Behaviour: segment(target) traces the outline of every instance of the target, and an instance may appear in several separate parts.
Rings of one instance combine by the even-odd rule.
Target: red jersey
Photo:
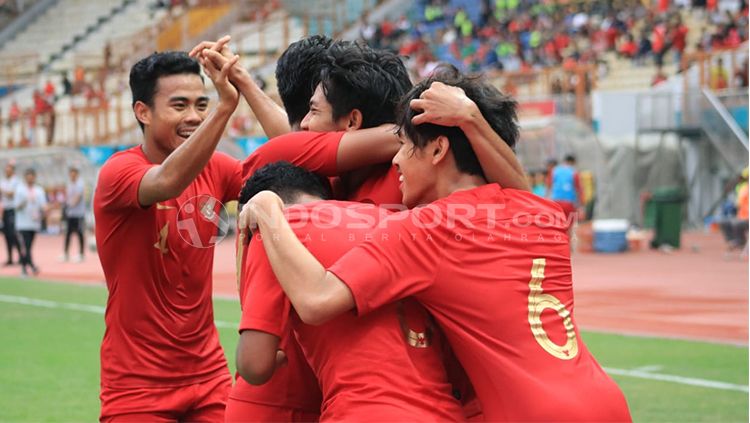
[[[322,133],[307,131],[299,131],[272,138],[244,160],[242,166],[242,180],[246,180],[256,171],[267,164],[279,161],[287,161],[295,165],[327,177],[339,176],[339,171],[337,165],[338,148],[344,132],[336,132]],[[398,175],[391,163],[373,166],[365,180],[350,192],[341,192],[341,199],[387,206],[387,208],[401,207],[401,193],[399,189]]]
[[[269,417],[267,413],[279,413],[268,420],[273,421],[285,421],[289,420],[287,409],[292,409],[302,412],[306,415],[310,413],[319,413],[322,399],[317,379],[305,360],[301,350],[292,333],[290,325],[286,325],[280,335],[280,341],[279,348],[284,349],[287,360],[287,364],[276,369],[272,378],[264,384],[258,386],[249,384],[237,374],[236,382],[231,391],[229,397],[236,400],[278,408],[278,409],[266,409],[264,416]],[[257,267],[258,257],[249,260],[250,250],[239,237],[237,254],[240,261],[237,276],[238,287],[241,307],[243,311],[243,320],[249,306],[248,294],[255,278],[253,269]],[[246,329],[241,321],[239,328],[240,333]],[[262,302],[269,301],[263,297]]]
[[[321,396],[316,379],[302,355],[288,326],[280,337],[281,344],[286,346],[287,365],[277,370],[273,378],[267,383],[260,386],[252,386],[238,376],[229,398],[277,407],[294,408],[305,411],[320,410]],[[242,164],[242,181],[247,180],[256,171],[267,164],[279,161],[286,161],[322,175],[331,177],[338,175],[337,162],[338,148],[344,132],[321,133],[308,131],[299,131],[272,138],[246,158]],[[401,204],[401,194],[398,188],[398,177],[393,166],[382,166],[373,170],[371,175],[349,196],[355,201],[368,202],[376,204]],[[241,269],[247,269],[247,251],[237,253],[241,258]],[[241,288],[240,297],[243,303],[245,296]],[[278,420],[284,420],[283,415]]]
[[[456,354],[471,379],[487,421],[623,421],[631,420],[625,399],[618,387],[600,367],[583,343],[574,322],[572,279],[566,221],[559,208],[549,201],[527,192],[502,188],[492,184],[456,192],[425,207],[392,215],[372,236],[372,240],[353,249],[329,269],[348,285],[355,299],[357,312],[363,316],[406,296],[413,296],[427,308],[442,327]]]
[[[322,133],[307,131],[298,131],[275,137],[259,147],[242,162],[242,181],[247,180],[256,171],[265,165],[279,161],[286,161],[313,172],[326,176],[337,176],[337,157],[339,144],[344,132],[336,132]]]
[[[201,173],[178,197],[142,208],[138,200],[138,187],[145,173],[153,166],[138,146],[113,155],[101,168],[93,202],[97,246],[109,293],[105,315],[106,328],[101,348],[101,385],[112,388],[167,387],[197,383],[229,372],[214,323],[211,294],[212,290],[213,245],[218,228],[220,204],[237,198],[240,188],[240,163],[223,153],[215,153]]]
[[[248,284],[240,329],[258,330],[282,337],[290,320],[305,356],[318,378],[323,394],[321,421],[399,421],[405,418],[416,421],[462,421],[461,407],[451,394],[444,366],[439,332],[434,330],[424,309],[414,301],[388,304],[360,319],[352,313],[347,313],[319,326],[305,325],[291,310],[291,306],[274,275],[260,239],[256,237],[249,245],[252,260],[248,261],[243,285]],[[386,217],[386,210],[367,204],[327,201],[293,207],[288,210],[288,220],[302,242],[324,265],[332,264],[352,248],[370,237],[378,223]]]

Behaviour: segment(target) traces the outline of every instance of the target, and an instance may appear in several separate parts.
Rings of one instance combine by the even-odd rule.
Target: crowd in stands
[[[409,57],[412,70],[419,76],[427,75],[438,62],[448,62],[465,71],[483,71],[495,69],[514,72],[535,68],[559,66],[569,68],[579,64],[596,64],[602,61],[604,53],[609,52],[631,59],[638,65],[649,63],[662,64],[666,59],[678,64],[685,51],[709,51],[737,47],[748,38],[748,9],[745,1],[740,1],[739,11],[718,11],[714,3],[713,10],[692,9],[705,23],[699,41],[695,46],[688,46],[688,29],[681,15],[685,9],[675,2],[662,1],[653,8],[646,8],[640,0],[570,2],[566,4],[525,0],[483,0],[479,2],[463,2],[444,0],[420,0],[414,11],[419,17],[413,25],[404,15],[395,21],[369,22],[366,17],[361,18],[360,36],[372,46],[391,49]],[[473,8],[466,9],[461,6],[473,4]]]

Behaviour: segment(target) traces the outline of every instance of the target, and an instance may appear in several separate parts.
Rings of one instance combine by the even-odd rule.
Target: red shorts
[[[318,422],[320,417],[319,412],[311,412],[293,408],[288,408],[266,405],[240,400],[233,398],[229,398],[227,402],[225,421],[229,423],[262,422]]]
[[[225,374],[206,381],[190,385],[175,387],[161,387],[122,389],[114,389],[102,387],[100,396],[101,404],[100,422],[172,422],[179,421],[202,422],[224,422],[225,406],[233,380],[229,374]]]

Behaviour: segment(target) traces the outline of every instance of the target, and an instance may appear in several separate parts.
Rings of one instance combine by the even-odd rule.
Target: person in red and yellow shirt
[[[153,53],[136,63],[130,73],[134,113],[144,133],[144,144],[113,155],[101,169],[94,197],[97,248],[109,291],[105,316],[106,329],[101,347],[101,421],[223,421],[226,398],[231,385],[231,379],[213,320],[212,281],[213,246],[221,223],[218,212],[221,203],[237,198],[241,184],[239,163],[225,154],[213,152],[238,101],[238,93],[226,76],[238,57],[232,58],[222,70],[205,67],[218,92],[219,103],[210,111],[198,62],[179,52]]]
[[[393,161],[399,170],[403,203],[412,210],[394,214],[383,222],[369,240],[351,250],[328,269],[307,251],[283,216],[284,202],[270,190],[259,193],[243,208],[239,227],[257,227],[273,271],[301,320],[317,326],[353,309],[360,317],[408,296],[413,296],[432,314],[445,333],[474,386],[487,421],[631,421],[624,395],[597,363],[580,338],[573,316],[573,292],[567,227],[563,213],[554,203],[525,192],[488,183],[463,129],[468,115],[479,112],[511,147],[519,135],[515,121],[515,103],[490,86],[458,75],[441,75],[418,84],[403,100],[400,121],[403,145]],[[428,124],[430,113],[419,113],[433,101],[427,89],[464,91],[464,97],[475,103],[475,107],[461,107],[443,102],[444,108],[464,111],[441,125]]]

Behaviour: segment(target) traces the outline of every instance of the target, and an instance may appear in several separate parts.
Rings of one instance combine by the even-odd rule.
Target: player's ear
[[[432,141],[428,151],[429,151],[432,156],[431,160],[433,165],[437,164],[444,160],[449,150],[450,146],[448,138],[444,135],[440,135]]]
[[[362,112],[358,109],[353,109],[349,114],[347,124],[347,130],[356,130],[361,128],[363,119]]]
[[[136,119],[144,125],[150,125],[151,117],[151,108],[141,101],[137,101],[133,106],[133,108]]]

